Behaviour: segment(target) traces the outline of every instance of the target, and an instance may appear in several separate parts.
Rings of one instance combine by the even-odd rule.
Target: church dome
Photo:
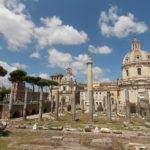
[[[135,38],[132,42],[131,50],[132,48],[132,50],[126,54],[123,60],[123,65],[134,62],[146,61],[150,61],[150,53],[145,51],[141,49],[140,42],[136,39]]]
[[[131,78],[135,79],[136,78],[145,78],[145,79],[150,77],[150,66],[149,68],[150,62],[150,52],[145,51],[141,49],[141,47],[140,42],[136,39],[134,39],[131,43],[131,49],[125,56],[123,60],[122,71],[122,75],[123,79],[127,79]]]

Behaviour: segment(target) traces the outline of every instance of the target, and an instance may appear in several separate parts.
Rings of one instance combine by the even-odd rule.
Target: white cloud
[[[50,79],[50,75],[49,75],[46,73],[40,73],[39,76],[40,77],[44,79]]]
[[[104,77],[106,72],[108,71],[106,69],[102,69],[102,68],[96,66],[96,67],[93,68],[93,72],[94,78],[95,81],[99,81],[103,82],[104,81],[108,81],[106,82],[110,81],[110,79],[105,77]]]
[[[14,63],[11,63],[13,64],[11,65],[17,69],[21,69],[25,70],[29,67],[25,64],[22,64],[18,62]]]
[[[81,44],[86,42],[88,38],[87,34],[83,31],[78,31],[72,26],[68,25],[64,25],[62,24],[62,20],[58,17],[55,16],[51,18],[41,18],[41,22],[43,23],[43,26],[36,28],[35,29],[35,37],[37,40],[40,47],[50,46],[56,44],[70,45],[74,45]]]
[[[30,56],[30,58],[40,59],[40,53],[37,51],[33,52]]]
[[[0,66],[1,66],[9,72],[7,73],[9,73],[15,70],[16,68],[14,66],[10,65],[6,62],[2,61],[0,61]]]
[[[19,3],[15,0],[1,0],[0,3],[0,32],[6,40],[9,47],[11,49],[16,51],[23,47],[27,44],[31,42],[32,35],[33,33],[33,29],[34,25],[32,21],[28,19],[28,16],[23,13],[23,11],[25,8],[25,6],[21,3]]]
[[[48,54],[48,61],[51,66],[57,66],[63,68],[64,68],[68,67],[72,60],[72,58],[71,54],[67,53],[65,53],[61,52],[54,48],[50,48],[52,49],[49,49]]]
[[[88,55],[86,54],[80,54],[77,56],[73,56],[69,53],[65,53],[61,52],[56,49],[49,49],[48,54],[48,60],[49,64],[53,67],[58,67],[62,69],[66,69],[67,67],[71,67],[73,70],[73,72],[77,79],[81,80],[84,79],[84,80],[86,79],[87,71],[87,67],[86,63],[88,59]],[[107,69],[103,69],[97,66],[94,66],[93,70],[94,76],[94,80],[99,81],[109,81],[107,80],[109,79],[104,77],[106,72],[107,72]]]
[[[105,45],[100,47],[94,47],[93,45],[89,45],[89,46],[88,50],[93,53],[98,54],[110,54],[112,52],[112,48],[109,47]]]
[[[42,18],[40,19],[43,24],[47,27],[52,27],[61,26],[62,24],[62,20],[59,20],[61,19],[55,16],[51,17],[53,18]]]
[[[117,10],[118,12],[118,8],[116,6],[112,6],[108,11],[108,12],[103,11],[100,16],[99,23],[101,31],[102,34],[109,37],[110,36],[115,36],[119,38],[122,38],[128,36],[130,33],[139,34],[146,32],[148,30],[148,26],[143,22],[138,22],[132,13],[128,13],[127,15],[123,15],[119,16]]]
[[[27,65],[23,64],[18,63],[20,62],[9,64],[8,63],[4,61],[0,61],[0,66],[1,66],[5,69],[6,69],[8,73],[7,74],[5,77],[0,77],[0,80],[3,81],[5,87],[6,85],[7,87],[10,86],[10,83],[8,79],[9,75],[9,73],[17,69],[26,69],[27,67]]]
[[[22,0],[0,0],[0,35],[2,35],[6,41],[7,44],[9,48],[10,49],[14,51],[20,51],[20,49],[28,45],[26,44],[32,43],[33,40],[38,42],[34,44],[39,48],[43,48],[47,46],[51,46],[55,44],[71,45],[75,45],[84,43],[86,42],[88,38],[87,34],[83,31],[79,31],[72,26],[70,25],[64,25],[59,17],[54,16],[50,18],[42,18],[40,19],[41,23],[41,26],[39,26],[35,25],[33,21],[31,19],[30,15],[27,10],[25,5],[20,1]]]

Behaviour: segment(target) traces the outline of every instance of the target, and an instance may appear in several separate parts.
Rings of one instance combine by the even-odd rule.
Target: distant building
[[[116,83],[98,83],[93,85],[93,91],[94,103],[95,111],[97,111],[106,112],[107,98],[107,91],[110,91],[110,96],[111,94],[110,99],[111,99],[112,111],[116,111],[117,107],[118,93],[118,87]],[[89,102],[87,96],[87,91],[85,86],[85,89],[80,91],[80,104],[85,111],[88,111],[89,109]]]
[[[131,44],[131,49],[125,56],[123,60],[122,67],[122,75],[121,79],[118,80],[118,85],[120,89],[120,94],[121,106],[124,106],[126,101],[125,89],[126,90],[128,90],[129,94],[129,100],[131,104],[131,112],[135,113],[139,113],[142,115],[146,115],[147,111],[146,107],[148,107],[150,102],[150,97],[149,99],[150,91],[150,53],[142,49],[141,46],[140,42],[136,39],[134,39]]]
[[[79,104],[79,92],[78,85],[74,76],[71,68],[67,68],[67,70],[66,75],[62,77],[59,83],[59,104],[60,112],[64,113],[62,112],[67,111],[71,111],[72,97],[73,91],[77,92],[76,93],[76,104]],[[55,92],[57,87],[54,87],[52,92],[53,96],[53,99],[55,99],[56,93],[57,92]],[[54,80],[54,78],[51,79]],[[52,77],[54,77],[53,75]]]

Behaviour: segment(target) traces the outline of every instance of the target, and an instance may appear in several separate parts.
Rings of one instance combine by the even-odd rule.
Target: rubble
[[[111,138],[102,138],[100,139],[93,139],[90,144],[90,145],[94,147],[98,147],[102,149],[103,148],[108,149],[106,148],[111,148],[113,146]]]
[[[108,128],[102,128],[100,129],[101,133],[111,133],[111,130]]]

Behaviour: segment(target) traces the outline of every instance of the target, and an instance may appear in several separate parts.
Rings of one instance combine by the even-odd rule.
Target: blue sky
[[[149,11],[150,7],[150,2],[146,0],[140,1],[136,0],[64,0],[0,0],[0,65],[4,66],[9,72],[17,68],[23,68],[30,74],[39,75],[45,78],[54,73],[65,73],[65,68],[72,67],[75,75],[79,82],[86,79],[86,67],[87,53],[89,50],[93,54],[95,81],[104,81],[115,80],[121,76],[121,66],[123,57],[130,49],[130,43],[133,38],[136,38],[140,40],[144,50],[149,50],[150,32],[149,33],[150,15]]]

